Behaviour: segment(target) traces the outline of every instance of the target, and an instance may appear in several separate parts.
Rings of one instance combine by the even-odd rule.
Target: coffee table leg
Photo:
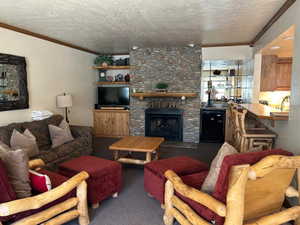
[[[114,160],[117,161],[119,158],[119,151],[115,150],[113,153]]]
[[[146,163],[151,162],[151,152],[147,152],[146,155]]]
[[[159,152],[157,150],[155,153],[155,158],[153,159],[158,160],[159,158]]]

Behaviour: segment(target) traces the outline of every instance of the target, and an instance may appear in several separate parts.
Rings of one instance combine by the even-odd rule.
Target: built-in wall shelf
[[[182,98],[180,97],[190,98],[197,97],[198,94],[196,93],[178,92],[144,92],[140,93],[133,93],[132,96],[135,97],[140,98],[138,99],[143,100],[145,98],[150,98],[161,97],[161,98],[165,97],[169,97]]]
[[[96,85],[130,85],[130,82],[120,81],[112,81],[114,82],[107,81],[103,81],[101,82],[96,82]]]
[[[99,66],[95,66],[92,68],[96,69],[109,70],[129,70],[133,67],[131,66],[105,66],[107,67]]]

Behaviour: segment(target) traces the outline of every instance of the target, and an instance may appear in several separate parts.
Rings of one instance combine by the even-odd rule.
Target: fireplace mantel
[[[138,99],[143,100],[145,98],[164,98],[164,97],[168,98],[172,97],[177,98],[183,98],[181,97],[189,98],[193,98],[197,97],[198,93],[178,92],[141,92],[137,93],[133,93],[132,96],[135,97],[140,98]]]

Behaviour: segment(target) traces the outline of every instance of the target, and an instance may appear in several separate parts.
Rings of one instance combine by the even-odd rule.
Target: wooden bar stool
[[[239,111],[240,110],[233,109],[233,113],[235,116],[235,134],[237,139],[236,140],[236,147],[241,150],[239,151],[241,152],[245,152],[249,150],[250,149],[258,148],[265,149],[272,149],[275,140],[277,136],[274,132],[268,129],[255,128],[247,129],[245,125],[245,120],[247,112],[246,108]]]

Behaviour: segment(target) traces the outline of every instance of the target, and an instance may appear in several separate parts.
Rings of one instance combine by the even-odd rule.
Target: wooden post
[[[229,179],[229,188],[228,188],[226,204],[227,205],[226,216],[224,225],[241,225],[243,224],[244,214],[244,208],[245,190],[248,178],[248,174],[250,166],[248,165],[239,165],[237,166],[233,166],[231,169]]]
[[[99,202],[97,203],[92,204],[92,208],[95,209],[99,208],[100,204]]]
[[[174,220],[174,216],[172,215],[172,211],[173,207],[172,198],[174,194],[174,188],[172,182],[168,180],[165,184],[165,195],[164,199],[165,203],[165,211],[163,219],[165,224],[166,225],[173,225]]]
[[[151,157],[152,159],[151,155],[151,152],[147,152],[146,155],[146,163],[151,162]]]
[[[90,221],[89,220],[88,208],[87,203],[87,183],[84,181],[77,186],[77,197],[79,201],[78,204],[77,209],[79,213],[79,224],[82,225],[88,225]]]
[[[115,161],[117,161],[119,157],[119,152],[120,151],[117,150],[113,151],[113,156]]]

